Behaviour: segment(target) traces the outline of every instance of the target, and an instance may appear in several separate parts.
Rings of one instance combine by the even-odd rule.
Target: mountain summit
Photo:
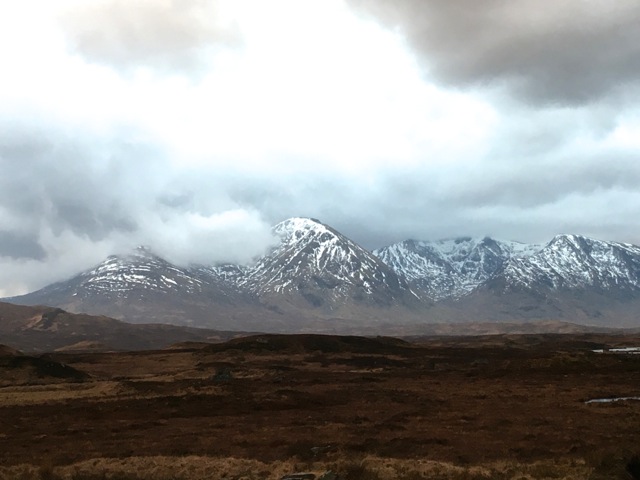
[[[512,259],[498,278],[504,292],[515,290],[557,291],[580,290],[596,290],[601,292],[622,293],[640,292],[640,247],[628,244],[601,241],[578,235],[558,235],[536,253],[527,258]]]
[[[388,307],[412,301],[415,297],[410,290],[406,281],[374,255],[332,228],[315,219],[305,218],[291,218],[275,226],[274,230],[281,240],[281,244],[251,268],[240,284],[270,303],[280,304],[283,300],[299,307],[317,307],[329,312],[339,310],[352,304],[358,304],[376,307]]]
[[[140,247],[130,254],[110,256],[100,264],[68,280],[51,285],[35,292],[7,300],[15,303],[27,305],[51,305],[75,312],[102,314],[138,323],[159,322],[229,329],[272,331],[289,331],[301,328],[323,329],[317,325],[325,319],[345,319],[362,324],[375,319],[387,318],[391,308],[400,318],[420,308],[420,302],[410,289],[406,281],[374,255],[330,227],[316,220],[307,218],[291,218],[275,226],[274,231],[280,238],[280,244],[251,266],[225,265],[196,265],[186,268],[175,266],[154,254],[149,248]]]
[[[409,281],[412,288],[426,296],[438,300],[461,297],[469,293],[500,271],[511,259],[528,257],[538,250],[541,246],[495,240],[488,237],[480,238],[463,237],[454,239],[442,240],[433,242],[408,240],[374,251],[376,255]]]
[[[493,239],[464,237],[433,242],[409,240],[370,252],[331,227],[311,218],[291,218],[273,227],[281,242],[252,265],[202,265],[185,268],[175,266],[143,247],[124,255],[113,255],[95,267],[65,281],[7,301],[27,305],[49,305],[77,313],[101,314],[134,322],[161,322],[231,330],[356,332],[368,327],[370,332],[380,325],[406,326],[434,322],[552,320],[607,326],[640,326],[640,247],[621,243],[600,241],[577,235],[558,235],[545,245],[530,245]]]
[[[174,265],[154,254],[150,248],[142,246],[127,254],[110,256],[100,264],[65,281],[55,283],[35,292],[8,300],[14,303],[29,305],[48,305],[79,313],[103,314],[137,323],[155,322],[188,325],[208,325],[226,313],[257,304],[254,299],[210,272],[192,268],[182,268]]]

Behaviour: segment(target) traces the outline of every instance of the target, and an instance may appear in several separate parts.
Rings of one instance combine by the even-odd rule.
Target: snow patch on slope
[[[427,295],[437,300],[460,297],[469,293],[500,271],[509,260],[515,258],[527,258],[539,250],[541,246],[524,244],[516,242],[495,240],[487,237],[483,238],[462,237],[455,239],[448,239],[431,242],[427,241],[408,240],[374,251],[375,254]]]
[[[640,289],[640,247],[629,244],[601,241],[577,235],[558,235],[536,254],[527,259],[513,259],[504,270],[505,287],[534,288],[541,285],[551,289],[581,289],[592,287],[603,289]]]
[[[259,260],[255,266],[247,271],[246,277],[240,280],[240,284],[261,295],[272,293],[282,294],[289,293],[306,295],[309,300],[318,304],[336,304],[348,298],[364,299],[367,297],[385,303],[391,302],[403,290],[409,291],[405,282],[375,256],[338,232],[314,219],[296,217],[284,221],[274,227],[274,232],[281,238],[281,243],[268,255]]]

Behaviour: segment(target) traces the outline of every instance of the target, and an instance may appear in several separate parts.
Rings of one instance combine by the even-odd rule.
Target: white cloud
[[[90,2],[78,1],[63,11],[60,17],[73,50],[91,62],[103,63],[133,74],[142,68],[169,74],[182,72],[197,75],[208,67],[210,51],[219,46],[236,46],[239,40],[233,24],[229,23],[219,11],[218,0],[182,0],[178,2],[167,0],[94,0]]]
[[[431,49],[409,49],[399,32],[360,17],[341,0],[190,0],[186,3],[163,0],[69,0],[54,2],[27,0],[0,3],[0,55],[4,68],[0,81],[0,219],[5,237],[0,288],[13,292],[39,286],[100,261],[104,255],[146,243],[178,263],[228,261],[247,262],[271,244],[270,225],[292,215],[316,216],[371,248],[408,237],[433,238],[463,234],[493,234],[529,242],[574,227],[577,233],[600,233],[631,241],[636,220],[640,119],[632,94],[635,88],[627,70],[614,70],[628,81],[624,98],[598,83],[593,102],[538,105],[515,98],[507,75],[488,85],[480,82],[434,83],[424,59]],[[480,40],[502,38],[494,23],[519,24],[523,17],[474,20],[474,33],[492,33]],[[33,238],[33,244],[19,254],[46,252],[46,260],[15,259],[7,254],[18,238]],[[549,11],[535,18],[528,36],[550,27],[557,34]],[[459,66],[458,39],[438,52]],[[595,39],[609,31],[609,22],[594,19]],[[620,49],[627,57],[635,53],[632,31]],[[533,63],[547,72],[555,71],[540,54]],[[494,63],[473,57],[495,77]],[[518,13],[516,5],[505,10],[492,1],[492,11]],[[455,15],[454,9],[438,10],[439,19]],[[496,45],[497,51],[511,53],[508,42]],[[611,42],[597,52],[609,52]]]
[[[265,222],[257,212],[237,209],[209,215],[190,212],[172,212],[167,215],[151,216],[144,218],[140,227],[146,238],[144,243],[151,245],[154,251],[174,263],[185,266],[193,263],[207,265],[223,263],[247,264],[266,253],[269,247],[277,243],[271,231],[271,225]]]

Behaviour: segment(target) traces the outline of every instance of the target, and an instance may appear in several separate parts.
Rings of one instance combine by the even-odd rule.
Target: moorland
[[[410,342],[394,338],[304,335],[255,335],[216,344],[185,342],[166,349],[130,352],[70,351],[31,355],[6,347],[0,348],[0,479],[249,479],[278,478],[296,472],[308,472],[326,480],[447,479],[536,479],[549,478],[598,479],[631,478],[640,449],[640,393],[640,355],[610,350],[619,347],[640,346],[640,336],[601,334],[551,334],[413,338]]]

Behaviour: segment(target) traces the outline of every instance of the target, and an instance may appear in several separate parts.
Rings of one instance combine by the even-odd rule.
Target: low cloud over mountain
[[[0,294],[10,295],[33,290],[95,264],[108,255],[147,243],[176,264],[206,261],[249,263],[273,244],[270,226],[291,216],[319,217],[369,250],[410,238],[433,240],[463,235],[486,236],[535,243],[569,232],[610,240],[640,243],[636,226],[640,204],[640,115],[635,100],[638,89],[638,7],[632,1],[588,3],[573,1],[545,10],[533,2],[486,2],[481,9],[470,2],[367,2],[331,0],[325,2],[193,0],[176,5],[163,0],[31,1],[0,4],[0,56],[3,62],[0,99]]]

